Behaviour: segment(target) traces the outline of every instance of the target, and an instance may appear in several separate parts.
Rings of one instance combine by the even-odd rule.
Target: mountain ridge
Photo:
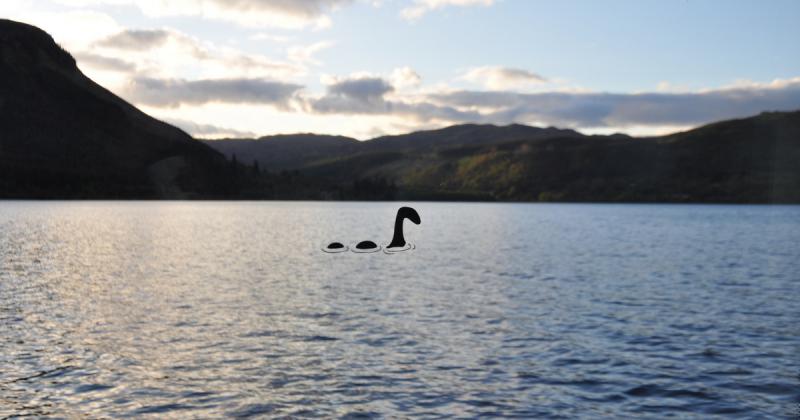
[[[381,136],[361,141],[349,137],[309,133],[267,135],[255,139],[231,138],[201,141],[231,158],[235,155],[239,159],[249,163],[257,160],[262,167],[272,170],[287,170],[297,169],[320,160],[336,158],[355,153],[396,152],[412,152],[431,151],[458,146],[466,146],[480,144],[497,144],[514,140],[537,138],[541,139],[555,137],[583,137],[584,135],[573,130],[552,127],[542,128],[519,124],[512,124],[501,126],[490,124],[477,124],[467,123],[430,130],[416,131],[404,134]],[[310,152],[309,147],[313,147],[325,153]],[[336,144],[331,143],[338,140]]]
[[[800,168],[794,163],[800,160],[800,111],[764,112],[756,116],[716,122],[690,130],[655,137],[639,138],[619,134],[590,136],[569,130],[557,130],[523,126],[500,126],[468,124],[381,138],[384,143],[374,146],[375,139],[360,142],[356,152],[329,156],[325,159],[305,160],[302,164],[282,167],[342,184],[359,179],[385,179],[398,186],[402,197],[431,199],[444,198],[517,201],[730,202],[735,203],[800,202]],[[485,136],[471,136],[465,141],[435,141],[436,135],[474,130],[477,126]],[[486,136],[485,131],[502,131],[509,127],[536,135]],[[420,137],[429,139],[415,144]]]

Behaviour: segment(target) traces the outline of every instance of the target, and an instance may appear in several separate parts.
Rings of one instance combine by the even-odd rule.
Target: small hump
[[[367,240],[359,242],[356,246],[356,249],[363,250],[365,250],[374,249],[378,247],[376,243],[372,241]]]
[[[348,247],[343,244],[339,242],[331,242],[331,243],[323,247],[322,250],[327,253],[339,253],[344,252],[348,250]]]

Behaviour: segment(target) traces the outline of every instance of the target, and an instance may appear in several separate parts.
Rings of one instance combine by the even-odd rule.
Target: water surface
[[[791,417],[800,398],[800,206],[561,205],[411,203],[421,214],[422,225],[406,224],[406,237],[417,249],[395,254],[322,253],[327,242],[390,241],[397,203],[213,202],[0,202],[0,416],[144,417],[301,416],[341,417],[472,416],[484,415],[557,418],[633,417]]]

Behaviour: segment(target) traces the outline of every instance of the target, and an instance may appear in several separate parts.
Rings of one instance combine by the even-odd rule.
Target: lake
[[[264,202],[44,202],[0,201],[0,416],[127,417],[389,417],[492,416],[536,418],[790,417],[796,414],[800,391],[800,206],[640,205]],[[399,253],[324,253],[322,247],[335,240],[350,245],[364,239],[386,244],[391,238],[395,213],[402,204],[418,210],[422,224],[405,223],[405,237],[416,249]]]

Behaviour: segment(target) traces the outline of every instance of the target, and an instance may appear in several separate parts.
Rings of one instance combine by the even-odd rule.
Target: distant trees
[[[352,191],[353,199],[389,200],[394,200],[397,194],[398,189],[394,181],[389,181],[383,177],[374,177],[370,178],[357,179],[353,183]]]

